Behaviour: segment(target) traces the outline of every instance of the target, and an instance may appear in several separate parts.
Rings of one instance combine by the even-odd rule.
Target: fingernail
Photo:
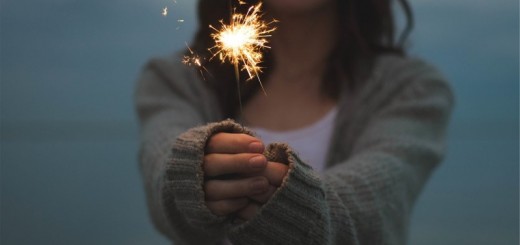
[[[249,144],[249,151],[252,153],[263,153],[264,149],[264,145],[260,142],[253,142]]]
[[[269,185],[265,178],[261,178],[254,180],[251,184],[251,189],[253,193],[251,194],[259,194],[263,193],[268,190],[269,186]]]
[[[265,168],[267,161],[265,157],[261,155],[253,157],[249,160],[250,167],[253,169],[257,169],[257,170]]]

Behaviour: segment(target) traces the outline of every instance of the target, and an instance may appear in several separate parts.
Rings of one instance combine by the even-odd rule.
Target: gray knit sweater
[[[146,66],[137,86],[135,101],[141,124],[141,138],[140,165],[145,186],[150,213],[156,228],[177,244],[216,244],[226,236],[235,244],[406,244],[410,214],[414,203],[433,169],[443,159],[445,131],[453,103],[452,93],[444,78],[431,66],[419,60],[394,56],[383,56],[378,58],[370,77],[355,92],[343,91],[341,98],[325,171],[319,174],[299,159],[289,146],[282,144],[269,145],[265,153],[268,159],[288,164],[289,171],[282,185],[252,220],[242,224],[233,224],[228,218],[215,216],[209,211],[204,202],[202,160],[207,139],[217,132],[237,132],[253,133],[230,120],[224,120],[215,95],[197,75],[196,71],[181,64],[179,56],[152,60]]]

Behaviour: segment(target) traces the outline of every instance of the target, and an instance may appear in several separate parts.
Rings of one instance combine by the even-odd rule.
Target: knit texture
[[[442,159],[445,149],[444,141],[446,128],[453,103],[453,95],[444,78],[431,66],[417,59],[394,56],[381,56],[376,62],[371,76],[355,91],[344,90],[338,103],[339,109],[327,158],[327,167],[323,173],[318,173],[299,159],[288,145],[280,143],[269,145],[264,153],[269,160],[287,164],[290,168],[282,184],[254,218],[242,224],[233,224],[229,218],[216,216],[209,211],[204,202],[202,161],[207,140],[217,132],[254,133],[231,120],[222,118],[214,92],[197,76],[195,71],[180,64],[179,56],[152,60],[146,66],[137,87],[135,100],[141,124],[141,138],[140,165],[145,186],[150,214],[156,227],[176,244],[216,244],[226,236],[235,244],[406,244],[410,215],[414,203],[434,168]]]

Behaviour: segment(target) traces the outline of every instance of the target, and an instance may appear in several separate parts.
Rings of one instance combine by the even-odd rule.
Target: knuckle
[[[224,134],[226,133],[220,132],[215,134],[210,138],[213,140],[218,140],[226,135]]]
[[[230,143],[231,145],[237,147],[235,146],[239,146],[241,145],[241,141],[240,137],[241,138],[239,134],[237,137],[233,137],[230,139]]]
[[[216,202],[214,209],[214,213],[220,216],[226,215],[227,214],[225,202],[219,201],[221,202]]]
[[[223,137],[225,137],[225,134],[223,133],[218,133],[210,137],[206,145],[207,150],[212,151],[216,148],[219,143],[220,142],[221,142]]]
[[[206,155],[205,155],[203,159],[203,163],[204,165],[208,165],[214,162],[215,156],[214,154],[208,154]]]
[[[210,162],[210,157],[211,159],[210,155],[206,155],[203,157],[203,161],[202,166],[204,171],[206,171],[208,167],[208,165]]]
[[[207,202],[206,205],[211,212],[216,215],[219,216],[225,215],[222,211],[219,206],[219,202]]]
[[[258,176],[250,179],[248,184],[242,185],[242,186],[244,193],[253,194],[258,194],[262,193],[267,189],[268,185],[269,184],[267,179],[266,178],[262,176]]]
[[[218,134],[216,134],[210,137],[207,144],[210,146],[214,144],[215,144],[216,140],[217,142],[220,134],[219,132]]]
[[[241,172],[246,172],[248,169],[249,171],[249,165],[247,164],[249,160],[249,156],[246,154],[239,154],[241,155],[236,155],[234,163],[236,169]]]
[[[214,181],[206,181],[206,183],[204,185],[204,189],[205,195],[207,199],[210,199],[214,197],[214,191],[215,189],[214,184],[215,186]]]
[[[255,139],[255,138],[247,134],[242,133],[242,134],[237,135],[240,136],[235,138],[237,142],[236,143],[238,144],[247,146],[247,144],[248,144]]]
[[[229,212],[231,209],[232,211],[232,206],[230,202],[226,200],[227,201],[223,201],[219,202],[219,211],[224,214],[230,213]]]

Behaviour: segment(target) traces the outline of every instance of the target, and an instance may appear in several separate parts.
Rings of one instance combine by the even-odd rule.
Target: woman
[[[243,86],[244,112],[239,111],[233,68],[214,59],[204,63],[211,74],[204,79],[196,72],[180,64],[180,56],[153,60],[148,64],[138,85],[136,96],[137,108],[142,124],[141,170],[145,181],[151,215],[157,228],[178,244],[216,244],[227,239],[234,244],[405,244],[410,214],[414,202],[432,171],[443,156],[445,131],[453,101],[449,86],[434,68],[419,60],[405,57],[403,45],[412,23],[409,7],[405,0],[398,1],[404,10],[408,24],[399,42],[395,41],[391,0],[265,0],[266,18],[275,18],[278,22],[265,55],[263,79],[268,96],[264,96],[256,83],[250,82]],[[214,44],[210,37],[210,25],[217,26],[220,19],[229,20],[231,6],[228,0],[200,0],[199,5],[200,27],[192,47],[200,55]],[[238,12],[258,2],[252,0],[236,8]],[[270,143],[278,140],[285,143]]]

